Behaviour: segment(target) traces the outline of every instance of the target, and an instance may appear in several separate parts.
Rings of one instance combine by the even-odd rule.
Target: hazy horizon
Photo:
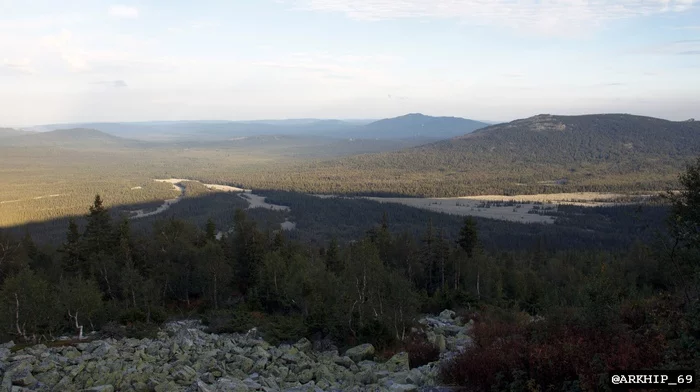
[[[268,0],[231,2],[209,0],[193,3],[174,3],[150,0],[120,2],[76,0],[62,2],[6,0],[0,3],[0,84],[1,126],[30,126],[40,124],[195,120],[221,118],[230,120],[315,118],[324,119],[381,119],[417,112],[438,116],[452,116],[501,123],[538,114],[628,113],[677,120],[700,117],[700,6],[693,0],[554,1],[404,0]]]
[[[622,114],[640,116],[654,117],[636,113],[616,113],[612,112],[590,113],[535,113],[526,117],[501,120],[496,120],[482,119],[450,115],[440,116],[417,112],[415,113],[406,113],[395,117],[373,118],[269,118],[260,118],[236,120],[222,119],[197,119],[175,120],[167,120],[157,119],[134,121],[94,121],[66,122],[35,124],[30,124],[10,125],[9,128],[28,129],[51,125],[95,124],[103,123],[106,124],[112,124],[123,123],[128,124],[170,122],[237,122],[241,123],[252,122],[276,122],[308,120],[311,121],[341,121],[350,122],[367,123],[404,116],[410,114],[419,114],[430,117],[454,117],[481,122],[488,124],[500,124],[544,114],[560,116],[574,116],[587,115],[610,114]],[[656,117],[671,121],[684,121],[697,118],[693,117],[676,119]],[[0,129],[4,126],[9,126],[6,124],[0,124]]]

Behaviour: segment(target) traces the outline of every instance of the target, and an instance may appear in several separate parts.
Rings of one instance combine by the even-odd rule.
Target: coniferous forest
[[[99,331],[110,336],[151,336],[164,321],[175,318],[200,317],[212,332],[245,332],[256,326],[270,342],[291,342],[303,337],[328,338],[345,347],[368,341],[386,355],[406,349],[414,364],[435,355],[412,327],[418,315],[453,308],[474,322],[474,345],[441,369],[442,381],[481,390],[521,390],[526,387],[544,390],[597,390],[606,371],[615,368],[700,368],[699,252],[700,160],[679,177],[683,192],[668,194],[667,224],[650,239],[611,249],[599,247],[571,250],[533,246],[526,249],[507,249],[484,245],[480,224],[468,217],[455,228],[427,219],[417,234],[393,230],[390,216],[386,214],[357,240],[345,241],[334,238],[314,243],[288,238],[284,231],[263,229],[242,210],[232,211],[233,231],[218,239],[214,219],[200,226],[173,218],[156,221],[150,231],[134,231],[129,220],[112,217],[99,194],[86,209],[85,225],[69,220],[61,246],[49,247],[35,243],[29,234],[19,237],[0,232],[0,313],[2,339],[27,343],[50,342],[54,337]],[[269,195],[281,201],[285,195]]]

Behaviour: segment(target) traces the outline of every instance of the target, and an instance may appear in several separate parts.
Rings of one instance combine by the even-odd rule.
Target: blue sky
[[[623,112],[680,120],[700,116],[700,4],[691,0],[273,0],[128,1],[123,3],[91,0],[0,0],[0,127],[58,122],[204,119],[349,118],[381,118],[417,112],[433,115],[451,115],[483,120],[505,121],[541,113],[564,114]]]

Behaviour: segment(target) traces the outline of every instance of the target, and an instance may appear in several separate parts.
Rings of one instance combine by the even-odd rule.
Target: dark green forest
[[[328,161],[298,164],[291,168],[277,167],[252,174],[244,173],[236,174],[236,180],[248,187],[267,189],[280,189],[314,193],[379,195],[398,194],[431,197],[445,197],[488,194],[507,195],[587,191],[606,192],[642,192],[655,191],[678,185],[676,178],[683,165],[694,158],[700,148],[700,125],[696,122],[675,122],[647,117],[619,114],[563,116],[542,115],[484,128],[461,137],[394,152],[360,155]]]
[[[680,177],[684,192],[669,195],[664,228],[644,238],[642,226],[628,231],[627,238],[638,238],[627,246],[613,249],[593,245],[566,251],[535,241],[530,248],[512,249],[492,245],[482,220],[462,219],[457,227],[429,218],[423,221],[418,234],[396,228],[389,213],[378,216],[375,224],[355,241],[333,239],[315,244],[287,238],[285,232],[262,228],[241,209],[232,212],[233,232],[217,241],[214,219],[199,225],[173,218],[156,221],[150,231],[135,231],[128,220],[112,218],[99,195],[89,207],[83,227],[70,220],[62,244],[56,248],[39,245],[28,235],[18,237],[0,233],[0,313],[2,339],[41,343],[61,335],[97,330],[109,336],[150,336],[165,319],[200,316],[213,332],[243,332],[257,326],[271,343],[293,341],[302,336],[326,336],[344,347],[369,341],[385,353],[407,349],[414,364],[431,359],[424,340],[412,330],[418,314],[452,308],[474,321],[475,345],[442,369],[443,381],[482,390],[522,390],[526,385],[539,390],[600,390],[602,377],[612,368],[700,368],[700,319],[698,266],[700,242],[697,234],[700,206],[700,161]],[[293,204],[299,215],[311,214],[293,194],[268,194],[275,202]],[[611,221],[622,219],[629,212],[619,211],[608,216]],[[578,225],[601,225],[596,219]]]
[[[628,115],[553,116],[545,115],[484,128],[463,137],[411,148],[419,141],[346,140],[332,141],[310,137],[256,137],[239,141],[171,143],[135,143],[103,134],[98,138],[81,138],[82,133],[61,132],[53,135],[40,134],[33,136],[48,138],[50,142],[9,146],[0,142],[0,180],[13,186],[0,188],[0,228],[81,215],[95,193],[105,195],[105,205],[111,209],[139,204],[148,206],[176,195],[170,185],[152,181],[161,178],[188,178],[206,183],[225,184],[259,190],[282,190],[310,193],[386,196],[459,196],[492,194],[507,195],[589,191],[632,193],[648,193],[678,187],[677,175],[700,148],[700,126],[698,122],[678,122]]]

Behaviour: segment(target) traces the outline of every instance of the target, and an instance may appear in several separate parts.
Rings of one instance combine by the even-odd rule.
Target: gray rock
[[[346,356],[351,358],[353,361],[358,362],[364,359],[369,359],[373,357],[375,353],[375,349],[372,345],[367,343],[348,349],[345,354]]]
[[[14,347],[15,345],[14,341],[10,340],[12,341],[5,342],[7,343],[0,344],[0,349],[10,349]]]
[[[342,356],[344,357],[340,357],[334,358],[334,363],[349,369],[355,364],[353,360],[348,356]]]
[[[4,362],[10,355],[11,354],[11,350],[8,348],[0,348],[0,362]]]
[[[220,392],[218,391],[225,392],[247,392],[250,390],[247,385],[243,382],[239,380],[233,380],[224,378],[217,381],[216,387],[215,391]]]
[[[263,340],[237,334],[218,335],[205,333],[198,322],[187,321],[167,324],[156,340],[146,339],[107,339],[81,343],[74,347],[69,346],[50,348],[37,344],[13,354],[6,345],[0,346],[0,392],[29,390],[47,392],[55,390],[103,392],[120,390],[127,391],[183,391],[187,392],[252,391],[279,391],[284,390],[307,391],[426,391],[437,383],[437,363],[409,370],[408,353],[400,353],[383,363],[374,362],[375,349],[369,343],[350,348],[342,357],[331,343],[323,346],[331,349],[320,350],[307,339],[302,339],[292,345],[271,346]],[[422,333],[442,351],[440,361],[447,360],[471,344],[470,324],[461,327],[462,321],[449,311],[444,311],[437,317],[425,317],[420,320]]]
[[[309,382],[314,378],[314,374],[310,369],[306,369],[299,373],[298,376],[298,381],[303,384],[307,384]]]
[[[114,392],[115,388],[111,385],[98,385],[100,386],[96,386],[88,388],[83,390],[83,392]]]
[[[389,387],[389,391],[394,392],[416,392],[418,391],[418,387],[416,385],[410,384],[394,384]]]
[[[9,373],[12,385],[27,387],[35,385],[39,381],[34,377],[29,369],[25,369]]]
[[[437,334],[436,337],[434,344],[440,351],[441,352],[445,352],[447,348],[446,339],[445,341],[445,336],[441,334]]]
[[[172,374],[175,381],[183,385],[188,384],[193,381],[196,376],[196,371],[191,367],[186,365],[181,368]]]
[[[404,352],[396,354],[389,359],[385,364],[386,368],[391,372],[395,372],[408,371],[409,369],[409,358],[408,353]]]
[[[298,342],[294,344],[294,348],[301,352],[307,352],[311,350],[312,348],[312,344],[308,339],[304,338],[303,338],[298,341]]]
[[[456,317],[456,313],[454,311],[446,309],[447,310],[443,310],[439,315],[439,318],[445,320],[451,321],[452,320]]]
[[[19,354],[9,357],[9,361],[12,362],[31,361],[35,360],[35,355]]]
[[[196,383],[196,387],[197,387],[196,391],[199,392],[213,392],[213,388],[202,381],[200,380],[199,379]]]

